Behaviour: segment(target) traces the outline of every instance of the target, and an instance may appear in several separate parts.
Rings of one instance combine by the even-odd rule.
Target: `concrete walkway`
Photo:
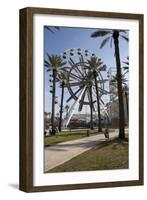
[[[76,156],[80,154],[93,148],[100,143],[105,141],[105,139],[104,134],[101,134],[97,135],[91,136],[76,140],[69,141],[57,144],[49,147],[45,147],[45,172],[48,171],[53,168],[66,162]],[[118,131],[114,131],[116,132],[110,132],[109,134],[110,138],[118,136]]]

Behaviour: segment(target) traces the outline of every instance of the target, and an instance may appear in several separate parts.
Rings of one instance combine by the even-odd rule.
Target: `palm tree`
[[[60,111],[59,126],[59,132],[61,132],[62,122],[63,107],[64,92],[65,85],[67,78],[67,73],[64,69],[64,71],[61,71],[58,76],[61,83],[60,86],[62,90],[61,93],[61,100]]]
[[[90,105],[90,129],[93,130],[93,104],[92,91],[92,83],[90,83],[89,86],[89,91]]]
[[[125,78],[125,76],[126,72],[125,74],[121,74],[121,76],[122,88],[127,85],[128,80]],[[113,75],[115,76],[112,76],[111,84],[115,87],[117,87],[117,80],[118,82],[117,74]]]
[[[98,73],[101,69],[102,68],[104,67],[103,62],[102,63],[101,59],[99,59],[96,57],[91,57],[91,59],[86,61],[88,62],[88,63],[90,67],[90,68],[92,71],[95,83],[96,92],[97,102],[98,119],[98,131],[101,132],[102,132],[101,120],[100,105],[99,89],[97,83],[97,79]]]
[[[67,63],[62,60],[61,56],[55,55],[51,55],[47,54],[47,60],[45,60],[45,67],[47,67],[47,71],[52,71],[52,114],[51,119],[52,133],[50,134],[54,135],[56,133],[55,120],[54,122],[55,116],[55,100],[56,96],[55,98],[56,90],[56,84],[58,73],[58,71],[62,69],[62,67]]]
[[[119,138],[125,138],[125,133],[124,126],[125,128],[124,117],[124,111],[123,94],[122,88],[121,73],[120,55],[119,46],[119,37],[121,37],[128,42],[128,37],[124,34],[126,34],[126,31],[122,30],[98,30],[92,34],[91,37],[105,37],[105,38],[102,42],[100,46],[100,48],[104,48],[103,47],[110,39],[112,44],[112,40],[113,38],[115,53],[116,64],[117,74],[117,84],[118,90],[119,108]]]

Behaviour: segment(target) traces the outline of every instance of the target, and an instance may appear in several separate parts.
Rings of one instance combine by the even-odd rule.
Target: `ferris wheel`
[[[66,118],[64,121],[64,126],[67,126],[73,114],[74,110],[78,107],[78,112],[82,111],[83,107],[83,105],[90,105],[92,104],[93,111],[95,111],[96,95],[96,91],[94,79],[92,69],[90,69],[87,59],[88,60],[92,58],[97,56],[92,52],[86,49],[76,48],[74,48],[64,51],[62,55],[63,59],[67,62],[66,72],[68,72],[67,79],[65,86],[67,89],[69,93],[69,97],[66,101],[67,103],[71,101],[72,100],[74,100],[72,105],[70,108]],[[106,65],[103,64],[97,72],[97,82],[99,94],[99,97],[100,101],[103,94],[106,94],[105,87],[104,85],[107,80],[108,82],[108,79],[103,79],[102,72],[103,74],[106,70]]]

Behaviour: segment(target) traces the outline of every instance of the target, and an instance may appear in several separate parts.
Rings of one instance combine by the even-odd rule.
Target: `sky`
[[[77,48],[86,49],[95,54],[97,57],[102,59],[103,63],[107,65],[107,69],[111,68],[110,67],[114,68],[116,67],[115,62],[114,50],[114,46],[110,47],[110,42],[107,44],[101,49],[99,47],[104,38],[101,37],[97,38],[91,38],[90,35],[98,29],[84,28],[60,27],[60,30],[55,29],[54,27],[49,27],[55,32],[53,33],[51,32],[45,28],[44,29],[44,57],[46,60],[47,56],[46,57],[47,53],[51,55],[55,54],[60,56],[63,52],[73,48]],[[44,95],[45,111],[47,112],[51,112],[51,93],[49,93],[50,88],[49,77],[49,72],[46,72],[46,68],[44,71],[44,84],[45,92],[44,90],[45,97]],[[120,52],[120,56],[121,62],[126,60],[127,56],[129,56],[129,44],[124,40],[120,38],[119,42]],[[59,89],[59,85],[57,83],[57,89],[56,96],[58,96],[58,103],[56,106],[56,113],[58,113],[59,112],[60,100],[61,89]],[[84,106],[82,112],[83,113],[88,112],[89,110],[88,106]],[[69,97],[69,93],[67,89],[65,89],[65,100]],[[107,97],[106,95],[102,97],[104,102],[108,102],[108,95]],[[68,103],[67,104],[64,100],[64,105],[68,104],[70,107],[74,101],[72,100]],[[102,72],[103,77],[107,79],[107,74],[106,72]],[[108,83],[105,84],[105,89],[108,89]],[[128,35],[129,37],[129,33],[127,33]],[[77,110],[74,111],[77,112]],[[113,40],[112,43],[113,45]]]

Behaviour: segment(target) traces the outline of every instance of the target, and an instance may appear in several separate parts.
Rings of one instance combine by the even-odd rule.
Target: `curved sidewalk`
[[[104,134],[100,134],[92,136],[91,136],[76,140],[69,141],[57,144],[49,147],[45,147],[45,153],[44,158],[45,163],[44,168],[45,172],[49,171],[51,169],[68,161],[74,157],[80,154],[93,148],[97,145],[105,141],[105,139]],[[118,136],[118,131],[114,131],[116,132],[110,132],[109,134],[110,138]]]

